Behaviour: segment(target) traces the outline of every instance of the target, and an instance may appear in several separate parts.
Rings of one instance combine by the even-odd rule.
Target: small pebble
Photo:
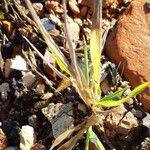
[[[55,28],[55,25],[50,22],[48,18],[44,18],[42,19],[41,20],[41,21],[47,31],[51,30]]]
[[[19,71],[28,71],[28,66],[26,60],[20,55],[15,55],[17,56],[13,59],[12,63],[11,68]]]
[[[32,86],[33,88],[33,86],[37,80],[36,76],[30,71],[29,72],[25,72],[23,75],[22,79],[24,87],[26,87],[28,89],[29,87],[29,90]]]
[[[28,125],[24,125],[26,126],[22,126],[20,134],[20,150],[30,150],[32,146],[33,146],[36,141],[36,136],[35,135],[34,128]]]
[[[46,150],[45,146],[41,144],[37,143],[30,149],[33,150]]]
[[[35,128],[36,126],[37,128],[37,116],[36,115],[32,115],[28,117],[28,121],[29,125]]]
[[[51,1],[47,0],[45,3],[45,6],[47,10],[48,10],[50,14],[52,14],[61,13],[59,14],[63,13],[63,10],[62,6],[58,1],[52,0]]]
[[[41,3],[33,3],[33,7],[35,10],[38,16],[42,16],[43,14],[43,4]]]
[[[142,118],[143,117],[143,113],[139,110],[135,110],[134,107],[131,111],[131,112],[134,116],[138,118]]]
[[[128,96],[131,92],[131,89],[127,89],[124,93],[124,96]]]
[[[1,99],[3,100],[7,100],[8,92],[10,92],[10,88],[8,83],[6,81],[4,84],[3,82],[0,86],[0,91]]]
[[[81,12],[80,11],[77,5],[76,6],[76,1],[74,0],[70,0],[68,3],[71,10],[75,15],[77,15]]]
[[[1,128],[0,131],[0,150],[4,150],[6,147],[6,143],[7,145],[6,140],[7,142],[6,136],[2,130]]]
[[[141,150],[149,150],[150,148],[150,137],[145,138],[144,140],[141,144]]]
[[[62,24],[62,23],[59,18],[54,15],[50,14],[49,17],[50,20],[55,24],[59,26],[63,25]]]
[[[142,120],[143,123],[142,124],[150,129],[150,114],[146,114],[148,115]]]
[[[15,144],[18,144],[19,140],[19,132],[20,130],[18,122],[10,120],[6,120],[2,122],[2,126],[1,127],[5,133],[9,140],[10,141],[7,141],[11,143],[12,141],[14,145]],[[14,138],[16,140],[13,142]]]

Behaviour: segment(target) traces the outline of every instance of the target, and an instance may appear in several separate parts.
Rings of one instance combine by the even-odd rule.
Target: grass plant
[[[57,138],[54,141],[51,150],[53,149],[61,143],[64,143],[57,149],[72,149],[76,142],[82,137],[85,132],[87,132],[85,150],[89,150],[89,141],[94,142],[96,147],[101,150],[105,149],[95,133],[92,131],[92,126],[99,123],[98,119],[100,110],[104,107],[115,107],[126,102],[131,98],[135,97],[136,95],[140,93],[149,86],[150,82],[143,83],[136,88],[127,96],[119,100],[116,100],[116,97],[120,96],[130,87],[125,87],[124,89],[117,91],[108,96],[101,97],[100,81],[101,75],[101,62],[102,40],[102,26],[101,28],[102,20],[102,0],[94,0],[94,11],[92,21],[93,23],[91,31],[90,40],[90,48],[89,52],[90,54],[90,58],[88,58],[88,52],[86,44],[85,39],[84,40],[85,45],[84,50],[84,70],[81,69],[77,61],[75,50],[72,43],[71,36],[69,32],[69,25],[67,21],[66,2],[63,0],[64,11],[65,21],[64,25],[66,37],[66,40],[68,44],[71,61],[71,64],[61,51],[52,38],[45,29],[42,24],[39,18],[33,8],[30,0],[24,0],[35,22],[37,27],[41,33],[50,51],[55,59],[57,63],[61,70],[55,69],[51,66],[50,66],[56,73],[58,75],[62,78],[62,81],[67,81],[69,87],[70,83],[76,90],[76,91],[80,96],[83,101],[92,112],[92,115],[89,117],[82,123],[70,129],[63,133]],[[90,73],[88,63],[90,59],[92,66],[92,70]],[[67,141],[64,140],[69,137],[72,137]],[[71,135],[76,132],[76,136],[71,136]]]

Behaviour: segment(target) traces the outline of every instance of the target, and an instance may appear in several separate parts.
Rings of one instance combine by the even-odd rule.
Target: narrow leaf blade
[[[94,0],[94,11],[92,19],[92,27],[90,41],[90,52],[91,58],[93,69],[93,83],[92,83],[94,86],[94,91],[96,96],[97,97],[95,98],[100,97],[100,86],[99,86],[101,75],[101,69],[100,71],[101,65],[101,55],[102,41],[102,37],[101,33],[103,32],[101,32],[102,28],[101,26],[102,20],[102,1],[98,0]]]
[[[89,83],[89,71],[88,58],[88,51],[85,39],[84,37],[84,75],[87,82]]]
[[[93,69],[93,78],[94,78],[93,80],[94,84],[93,82],[94,86],[95,94],[98,95],[100,94],[100,85],[99,87],[100,79],[100,64],[101,66],[100,59],[101,55],[100,48],[101,50],[100,37],[101,35],[99,30],[97,29],[95,29],[91,31],[90,49],[91,58]]]
[[[108,100],[112,99],[113,100],[120,96],[128,89],[130,88],[128,87],[126,87],[120,90],[117,90],[117,91],[107,96],[104,96],[101,100],[101,101],[106,100]]]
[[[136,95],[141,93],[142,92],[150,85],[150,81],[148,82],[146,82],[142,84],[137,87],[126,97],[120,100],[116,101],[111,99],[109,100],[101,101],[97,102],[96,106],[97,104],[97,106],[106,107],[112,107],[117,106],[127,101],[131,98],[135,97]]]

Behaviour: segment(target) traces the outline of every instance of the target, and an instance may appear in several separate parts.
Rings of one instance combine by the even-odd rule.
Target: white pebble
[[[20,150],[30,150],[33,145],[36,141],[36,136],[35,135],[34,128],[28,125],[24,125],[26,126],[22,126],[20,134]]]

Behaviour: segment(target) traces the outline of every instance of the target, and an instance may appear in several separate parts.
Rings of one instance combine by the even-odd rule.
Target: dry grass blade
[[[59,150],[70,149],[68,150],[72,149],[75,144],[81,137],[88,128],[98,122],[98,116],[97,116],[94,114],[88,118],[82,123],[76,126],[72,129],[68,130],[62,134],[56,139],[52,145],[53,146],[49,149],[52,150],[67,138],[73,134],[71,133],[77,132],[77,134],[68,141],[62,145],[59,149]]]
[[[66,5],[66,0],[63,0],[64,13],[65,19],[64,18],[65,24],[65,31],[66,37],[69,47],[70,52],[70,56],[73,67],[74,67],[75,71],[78,71],[77,63],[76,58],[75,50],[74,50],[71,36],[69,30],[68,32],[69,27],[67,26],[69,26],[67,22],[67,18]]]
[[[65,78],[63,79],[62,80],[59,84],[56,90],[54,91],[57,93],[59,93],[67,88],[73,84],[71,83],[70,79]]]
[[[21,15],[24,20],[25,20],[30,24],[34,26],[36,26],[35,22],[32,20],[27,16],[26,15],[23,9],[22,10],[22,6],[17,2],[19,1],[13,0],[14,5],[15,5],[18,10],[19,14]]]
[[[69,74],[70,74],[69,68],[69,64],[67,60],[63,54],[61,52],[53,40],[50,35],[46,30],[42,24],[33,7],[31,2],[29,1],[31,0],[24,0],[31,14],[39,29],[41,33],[42,34],[45,41],[48,46],[48,47],[52,54],[55,59],[56,59],[57,63],[62,70]]]
[[[96,102],[94,98],[93,97],[93,93],[91,89],[89,87],[87,83],[84,84],[83,82],[83,87],[80,86],[77,81],[73,78],[71,78],[72,85],[74,86],[77,92],[80,96],[84,102],[88,107],[93,108],[91,107],[96,105]]]
[[[71,80],[73,85],[80,96],[87,106],[91,107],[91,106],[95,105],[93,97],[92,92],[89,87],[88,84],[88,83],[85,79],[82,71],[81,70],[81,69],[77,63],[75,51],[73,47],[73,46],[70,34],[69,35],[69,30],[67,20],[66,5],[65,0],[63,0],[64,11],[65,19],[65,27],[66,37],[70,50],[70,55],[72,63],[72,66],[70,66],[74,69],[72,69],[72,73],[73,79],[71,76]]]
[[[44,57],[37,49],[25,36],[22,36],[31,47],[43,61],[45,61],[49,67],[61,78],[70,80],[64,75],[64,74],[59,71],[51,64],[46,60],[44,58]]]
[[[67,1],[63,0],[64,13],[65,19],[64,18],[65,24],[65,28],[66,38],[69,46],[70,54],[71,61],[72,65],[71,63],[73,69],[76,80],[78,80],[78,85],[79,83],[81,87],[82,85],[82,77],[81,76],[82,74],[79,70],[79,66],[77,64],[76,56],[75,51],[73,47],[73,44],[71,38],[71,34],[70,36],[67,20],[66,6],[66,2]]]
[[[24,51],[22,52],[24,56],[27,61],[28,64],[33,72],[35,73],[42,79],[46,82],[46,84],[50,86],[50,88],[54,89],[55,90],[54,86],[53,88],[53,83],[45,76],[38,71],[37,68],[36,64],[34,63],[34,59],[36,59],[32,57],[33,59],[29,58],[28,54]],[[31,51],[28,52],[31,53]]]
[[[50,150],[52,150],[57,146],[63,141],[69,137],[70,135],[71,137],[71,135],[74,131],[76,129],[72,128],[74,129],[70,129],[61,134],[59,137],[54,140],[54,142],[51,147]]]
[[[81,128],[77,134],[78,135],[76,135],[73,137],[68,141],[60,147],[59,146],[58,150],[65,150],[63,149],[67,150],[65,149],[71,150],[77,142],[83,135],[84,133],[87,129],[87,127],[85,126],[83,127],[81,127]]]

